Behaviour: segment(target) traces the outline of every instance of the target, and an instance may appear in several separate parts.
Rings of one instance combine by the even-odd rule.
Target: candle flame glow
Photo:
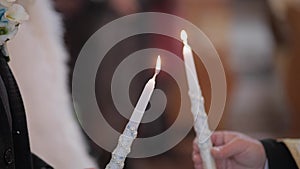
[[[182,41],[187,42],[188,36],[185,30],[182,30],[181,33],[181,37]]]
[[[160,71],[161,69],[161,59],[160,54],[157,59],[156,66],[155,74],[157,75]]]

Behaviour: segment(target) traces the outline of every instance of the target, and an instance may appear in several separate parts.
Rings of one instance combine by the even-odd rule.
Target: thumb
[[[211,151],[212,154],[215,159],[224,159],[229,158],[238,154],[245,150],[245,149],[247,145],[243,143],[243,141],[241,139],[237,138],[232,140],[226,144],[221,146],[215,147],[212,148]]]

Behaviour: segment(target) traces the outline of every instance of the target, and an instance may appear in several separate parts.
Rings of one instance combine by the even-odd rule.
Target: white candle
[[[189,92],[194,94],[198,94],[202,95],[201,92],[198,82],[198,79],[196,70],[194,61],[191,47],[188,45],[187,38],[188,38],[187,33],[183,30],[182,29],[181,35],[181,39],[182,39],[184,44],[183,51],[184,60],[187,77],[189,89]]]
[[[134,110],[130,119],[123,133],[119,138],[119,141],[117,146],[113,152],[112,153],[112,157],[109,163],[106,167],[106,169],[121,169],[124,167],[124,163],[128,154],[129,154],[131,150],[131,146],[134,140],[137,136],[137,132],[138,128],[143,116],[148,103],[149,103],[151,97],[155,87],[155,81],[156,77],[160,71],[161,67],[161,60],[159,55],[156,63],[156,67],[154,76],[149,80],[145,86],[141,95]]]
[[[145,86],[141,95],[134,110],[130,119],[130,121],[137,122],[135,123],[140,123],[143,116],[146,108],[148,104],[154,90],[155,86],[155,81],[156,77],[158,74],[161,68],[161,60],[159,55],[157,61],[156,66],[155,73],[153,77],[149,80]]]
[[[205,111],[204,100],[198,81],[198,79],[194,61],[191,47],[188,44],[188,38],[187,34],[183,29],[181,32],[181,38],[184,44],[183,51],[184,60],[187,77],[189,89],[189,94],[191,102],[191,106],[192,106],[191,110],[193,114],[195,121],[194,127],[196,134],[198,147],[199,147],[203,163],[203,168],[206,169],[216,169],[216,165],[214,160],[210,152],[210,150],[212,146],[211,140],[207,138],[211,132],[210,132],[207,120],[207,115]]]

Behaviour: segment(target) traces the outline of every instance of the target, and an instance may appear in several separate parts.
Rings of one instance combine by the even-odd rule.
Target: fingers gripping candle
[[[154,76],[149,80],[145,86],[141,95],[134,110],[130,119],[123,133],[119,138],[118,144],[114,151],[112,153],[112,157],[109,163],[106,167],[106,169],[121,169],[124,167],[124,163],[128,154],[129,154],[131,150],[131,146],[134,140],[137,136],[137,131],[140,123],[144,114],[145,110],[154,90],[155,86],[155,81],[156,77],[160,71],[161,67],[161,60],[159,55],[158,57]]]
[[[184,60],[189,89],[189,94],[191,102],[191,106],[192,106],[191,110],[194,117],[195,124],[194,125],[194,129],[196,133],[197,141],[197,145],[198,145],[203,162],[203,168],[206,169],[216,169],[215,161],[214,160],[210,152],[211,146],[212,148],[212,143],[210,139],[209,140],[209,136],[211,132],[208,125],[206,111],[205,113],[204,99],[202,95],[201,89],[199,85],[198,80],[197,74],[193,57],[192,50],[188,43],[187,39],[188,39],[187,33],[183,30],[181,32],[181,38],[184,44],[183,51]]]

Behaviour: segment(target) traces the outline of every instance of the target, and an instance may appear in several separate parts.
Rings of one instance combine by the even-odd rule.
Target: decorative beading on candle
[[[199,138],[199,142],[204,142],[204,139],[209,139],[209,137],[211,133],[207,120],[208,119],[207,115],[205,111],[204,103],[204,99],[203,96],[193,94],[189,92],[190,97],[191,101],[192,108],[191,110],[195,121],[194,128]]]
[[[203,163],[203,168],[206,169],[216,169],[215,162],[210,152],[212,145],[211,138],[210,140],[211,131],[210,131],[207,119],[208,119],[207,115],[205,111],[204,102],[204,97],[200,95],[196,95],[189,92],[192,107],[191,110],[195,120],[194,129],[196,133],[197,139],[197,144],[199,148]]]
[[[139,123],[131,121],[129,121],[123,133],[119,138],[117,147],[115,149],[112,153],[112,157],[109,163],[106,167],[106,169],[122,169],[124,166],[125,161],[127,156],[130,152],[131,150],[131,146],[134,140],[137,136],[137,132],[139,125]]]

